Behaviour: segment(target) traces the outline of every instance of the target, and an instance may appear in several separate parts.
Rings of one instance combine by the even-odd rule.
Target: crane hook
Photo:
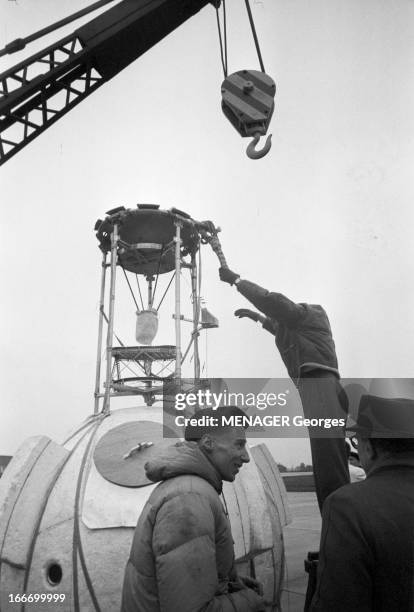
[[[267,137],[266,142],[264,146],[261,150],[256,150],[255,147],[258,144],[261,134],[257,133],[253,135],[253,139],[248,146],[246,150],[247,156],[251,159],[259,159],[265,156],[269,151],[271,147],[271,140],[272,136],[271,134]]]

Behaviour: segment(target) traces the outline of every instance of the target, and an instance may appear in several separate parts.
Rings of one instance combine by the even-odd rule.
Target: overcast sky
[[[273,132],[273,147],[267,158],[251,162],[244,153],[249,140],[241,138],[222,114],[220,88],[222,79],[215,11],[210,5],[96,92],[2,167],[1,278],[2,397],[0,439],[0,454],[12,454],[27,436],[42,433],[60,441],[65,432],[92,412],[101,256],[92,230],[96,219],[115,206],[135,207],[138,202],[157,202],[162,208],[179,207],[198,219],[211,219],[222,228],[221,241],[229,265],[243,276],[297,300],[323,304],[330,317],[342,375],[346,377],[408,377],[413,375],[414,318],[413,195],[412,167],[414,148],[414,2],[402,0],[257,0],[252,6],[267,73],[277,82],[276,108],[269,132]],[[287,375],[271,336],[249,321],[235,319],[232,311],[247,304],[236,291],[218,280],[216,256],[204,247],[202,293],[210,310],[220,319],[220,329],[208,331],[208,347],[202,342],[201,358],[210,377],[277,377]],[[84,0],[3,0],[0,9],[0,46],[28,34],[90,3]],[[229,73],[246,68],[259,69],[243,1],[228,0]],[[276,459],[288,464],[310,459],[307,441],[271,442]],[[17,54],[1,59],[1,71],[76,29],[74,24]],[[129,303],[118,325],[127,342],[134,342],[134,307]],[[171,311],[165,313],[163,321],[171,322]],[[159,344],[170,341],[160,335]]]

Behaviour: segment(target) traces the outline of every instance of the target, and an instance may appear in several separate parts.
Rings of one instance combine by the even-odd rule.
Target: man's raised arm
[[[231,285],[236,285],[238,291],[266,316],[279,322],[289,325],[295,325],[305,313],[305,309],[301,304],[297,304],[282,294],[274,292],[270,292],[256,284],[247,280],[242,280],[239,275],[227,268],[220,267],[219,271],[220,279],[225,282]]]
[[[258,313],[249,309],[242,308],[235,311],[234,315],[239,318],[248,318],[255,322],[260,322],[263,328],[268,331],[273,335],[275,335],[277,330],[278,324],[276,320]]]

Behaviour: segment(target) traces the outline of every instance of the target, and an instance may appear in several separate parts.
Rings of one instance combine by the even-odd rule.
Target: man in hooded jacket
[[[265,610],[259,584],[253,579],[237,577],[234,567],[234,550],[230,524],[219,496],[222,489],[222,481],[233,481],[242,465],[250,461],[246,446],[245,430],[241,427],[186,427],[185,441],[169,447],[164,454],[146,464],[146,475],[151,481],[160,483],[151,494],[141,514],[135,532],[124,579],[121,612],[252,612]],[[218,417],[245,414],[237,408],[225,407],[210,413],[210,409],[205,409],[196,414]]]

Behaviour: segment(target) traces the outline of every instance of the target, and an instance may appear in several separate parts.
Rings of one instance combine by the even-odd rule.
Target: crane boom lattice
[[[44,50],[23,61],[0,75],[0,165],[6,161],[105,82],[109,80],[213,0],[124,0],[79,28],[72,34]]]
[[[75,34],[65,38],[0,75],[0,104],[1,114],[5,116],[0,119],[0,165],[6,161],[99,87],[105,80],[91,64],[90,54],[84,50],[77,35]]]

